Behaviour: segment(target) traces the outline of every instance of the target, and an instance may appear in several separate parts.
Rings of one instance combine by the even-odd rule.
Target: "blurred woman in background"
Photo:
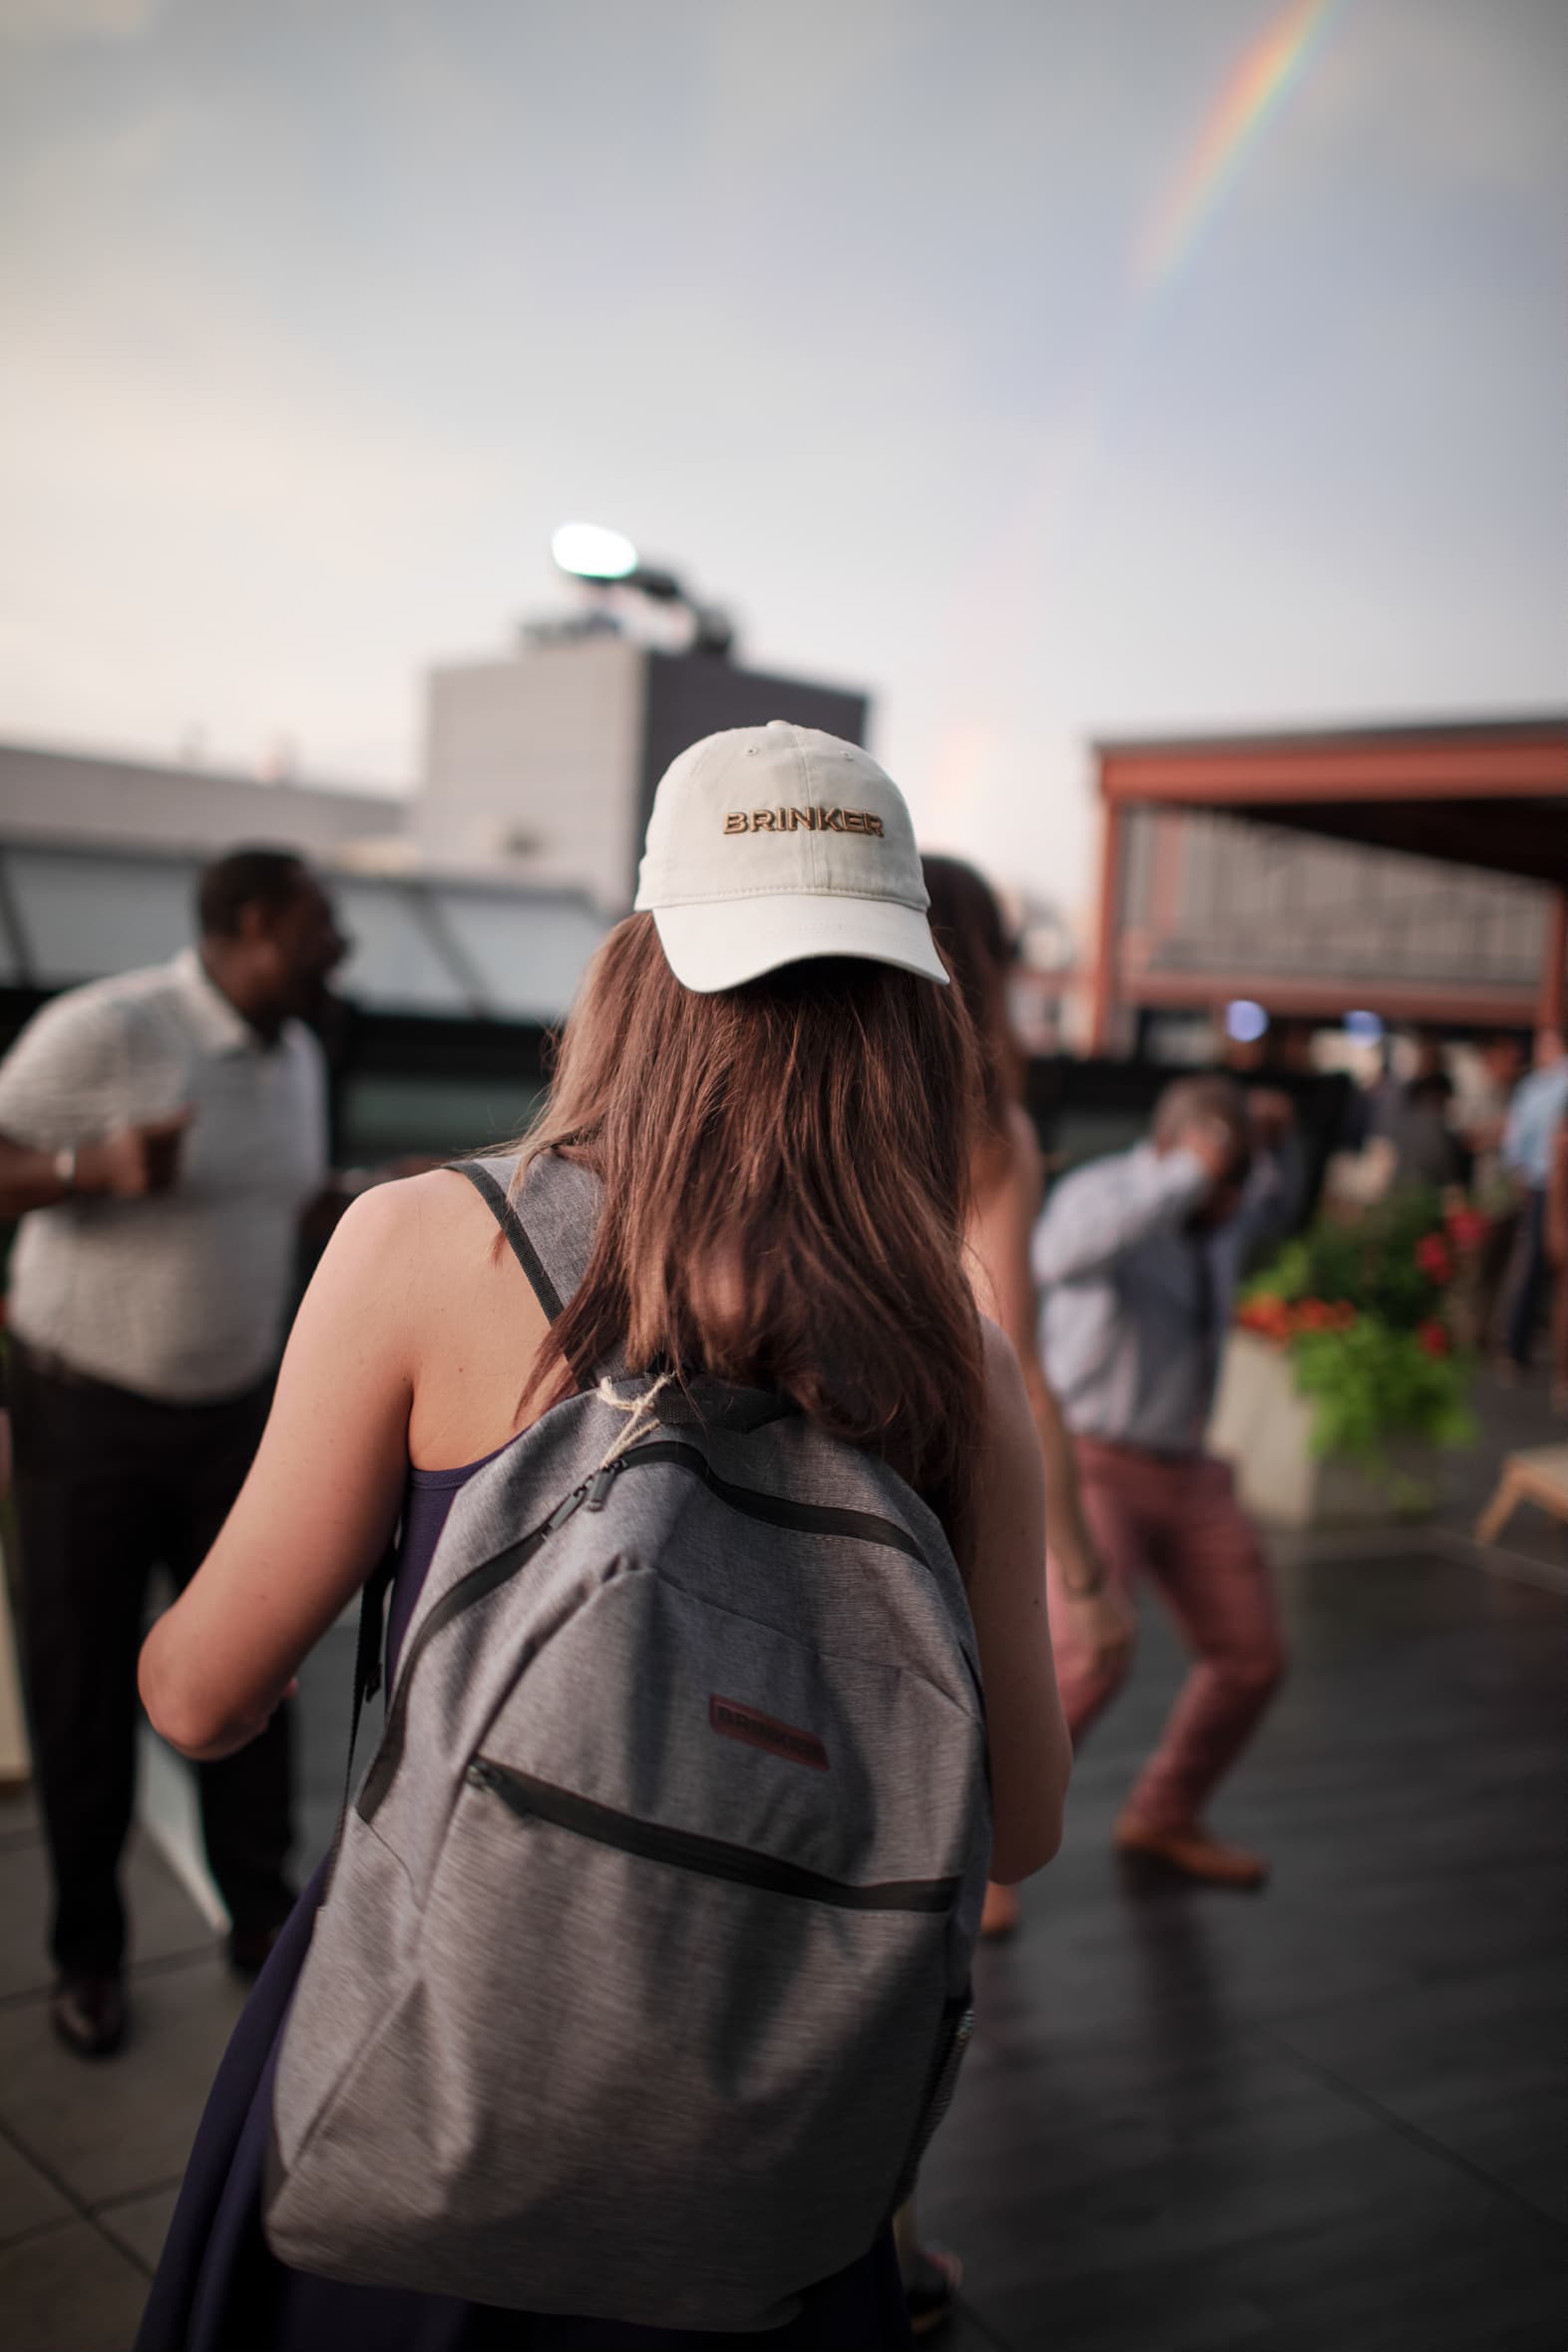
[[[1022,1102],[1026,1057],[1012,1030],[1006,989],[1016,951],[991,888],[974,868],[957,859],[929,854],[923,859],[933,933],[948,959],[981,1044],[982,1084],[979,1123],[971,1144],[972,1203],[968,1231],[969,1266],[979,1306],[1006,1333],[1017,1356],[1044,1461],[1048,1545],[1059,1571],[1053,1595],[1076,1619],[1081,1641],[1103,1662],[1116,1661],[1131,1641],[1131,1623],[1108,1579],[1081,1514],[1071,1442],[1042,1371],[1037,1346],[1037,1297],[1029,1261],[1030,1237],[1042,1203],[1045,1170],[1034,1128]],[[1009,1933],[1019,1921],[1019,1899],[1011,1886],[991,1885],[981,1932],[992,1937]]]

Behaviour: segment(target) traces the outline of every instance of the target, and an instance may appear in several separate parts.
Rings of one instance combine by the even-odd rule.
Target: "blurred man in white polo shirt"
[[[22,1575],[22,1642],[45,1829],[54,1877],[52,2024],[66,2044],[87,2057],[110,2053],[123,2038],[125,1920],[117,1876],[135,1789],[136,1663],[150,1570],[163,1562],[182,1586],[201,1562],[241,1485],[263,1425],[292,1283],[298,1217],[327,1179],[326,1087],[321,1049],[303,1021],[345,950],[325,894],[295,855],[260,848],[234,852],[204,869],[198,890],[199,943],[167,965],[65,992],[40,1008],[0,1065],[0,1214],[23,1219],[10,1269],[10,1385]],[[211,1870],[231,1914],[230,1959],[251,1974],[292,1902],[284,1867],[290,1836],[288,1724],[281,1713],[250,1748],[200,1769],[203,1828]]]

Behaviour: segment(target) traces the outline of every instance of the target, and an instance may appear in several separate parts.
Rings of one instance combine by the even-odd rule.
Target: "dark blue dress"
[[[287,2267],[271,2253],[261,2229],[260,2197],[277,2048],[323,1890],[325,1861],[304,1889],[248,1999],[214,2079],[134,2352],[677,2352],[677,2347],[778,2347],[780,2352],[902,2352],[912,2341],[890,2232],[850,2268],[810,2289],[794,2322],[764,2334],[692,2334],[608,2321],[523,2313],[398,2289],[375,2289],[331,2281]],[[387,1632],[387,1687],[438,1539],[456,1493],[484,1462],[445,1472],[411,1471]]]

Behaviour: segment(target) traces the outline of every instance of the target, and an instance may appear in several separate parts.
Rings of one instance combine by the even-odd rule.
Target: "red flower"
[[[1421,1324],[1415,1335],[1417,1345],[1429,1356],[1436,1358],[1446,1357],[1452,1351],[1452,1340],[1446,1325],[1436,1319],[1429,1319]]]
[[[1478,1246],[1488,1233],[1490,1221],[1481,1211],[1472,1208],[1460,1207],[1449,1211],[1445,1219],[1448,1236],[1456,1248],[1462,1252]]]
[[[1282,1300],[1273,1294],[1264,1294],[1242,1304],[1237,1313],[1237,1321],[1242,1328],[1270,1341],[1282,1341],[1288,1336],[1291,1326],[1291,1308]]]
[[[1416,1243],[1414,1253],[1416,1263],[1432,1282],[1439,1286],[1446,1285],[1452,1278],[1454,1269],[1451,1252],[1443,1236],[1437,1233],[1428,1233]]]

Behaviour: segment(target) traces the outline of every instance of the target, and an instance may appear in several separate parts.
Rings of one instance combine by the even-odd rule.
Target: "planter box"
[[[1208,1440],[1210,1450],[1233,1463],[1239,1496],[1247,1509],[1269,1523],[1292,1528],[1355,1526],[1410,1514],[1410,1487],[1425,1489],[1428,1510],[1441,1500],[1454,1477],[1454,1456],[1416,1441],[1400,1441],[1388,1446],[1389,1477],[1373,1477],[1346,1457],[1317,1457],[1311,1450],[1313,1402],[1298,1393],[1288,1353],[1249,1333],[1234,1331],[1229,1336]]]

